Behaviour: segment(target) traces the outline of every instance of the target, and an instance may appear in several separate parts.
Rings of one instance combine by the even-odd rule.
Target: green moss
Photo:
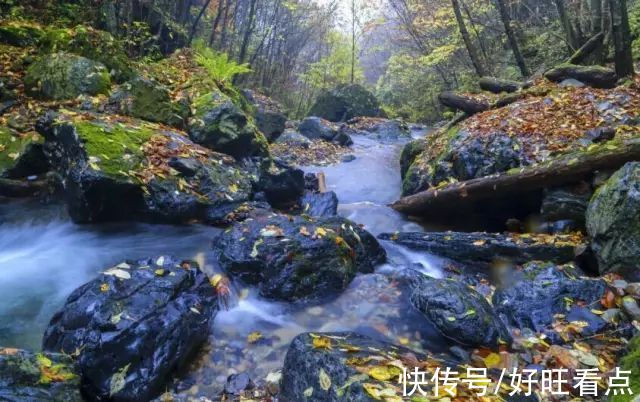
[[[17,21],[12,21],[0,25],[0,42],[6,43],[15,46],[23,47],[35,45],[44,37],[44,31],[40,26],[34,23],[23,21],[15,22]]]
[[[630,386],[633,391],[633,395],[617,395],[609,398],[610,402],[631,402],[640,392],[640,336],[635,336],[630,342],[628,346],[628,353],[620,360],[620,370],[630,370],[631,372],[629,379],[630,381]]]
[[[130,170],[137,171],[144,160],[144,155],[141,148],[154,134],[154,130],[144,126],[140,127],[126,126],[122,124],[106,124],[99,121],[89,122],[83,121],[74,123],[77,133],[83,142],[91,163],[97,165],[101,171],[110,176],[128,178],[127,174]]]
[[[29,144],[42,142],[42,137],[35,134],[26,136],[22,136],[5,127],[0,127],[0,176],[7,169],[15,165],[16,162],[26,149]]]

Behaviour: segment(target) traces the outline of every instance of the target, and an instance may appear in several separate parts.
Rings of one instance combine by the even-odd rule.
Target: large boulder
[[[41,136],[36,133],[20,134],[4,126],[0,126],[0,177],[16,179],[44,173],[48,170],[48,165],[43,152],[42,144],[43,140]]]
[[[356,117],[341,125],[340,130],[342,132],[349,135],[365,135],[365,136],[381,140],[395,140],[399,138],[409,138],[411,133],[407,124],[399,120],[392,120],[380,118],[362,117]]]
[[[569,314],[574,307],[585,311],[574,311],[572,313],[581,317],[576,321],[585,321],[585,314],[600,324],[594,325],[601,330],[605,324],[603,320],[591,313],[591,309],[602,309],[600,301],[606,290],[606,283],[601,279],[592,279],[579,276],[580,272],[571,265],[559,266],[553,264],[536,262],[527,264],[522,271],[513,279],[509,285],[497,289],[492,298],[492,303],[498,313],[503,316],[508,324],[514,327],[522,329],[527,328],[537,332],[544,332],[551,335],[550,330],[556,314]],[[583,328],[583,335],[589,335],[588,328]]]
[[[252,104],[255,109],[255,119],[258,129],[265,135],[269,142],[273,142],[284,132],[286,127],[287,115],[284,113],[282,105],[270,98],[254,91],[248,90],[243,91],[243,92],[248,101]]]
[[[252,192],[251,179],[245,170],[241,169],[231,157],[217,153],[193,143],[184,133],[167,129],[152,123],[112,115],[106,116],[87,114],[81,115],[63,113],[58,115],[50,114],[41,119],[38,124],[38,130],[46,138],[45,151],[52,165],[64,178],[65,193],[69,211],[73,220],[80,223],[125,220],[144,220],[156,222],[189,222],[195,220],[216,224],[224,220],[225,216],[243,203],[250,200]]]
[[[481,264],[489,264],[499,261],[507,261],[517,264],[522,264],[533,260],[552,261],[558,263],[565,263],[573,261],[578,250],[584,246],[582,237],[574,235],[558,235],[554,236],[529,234],[524,235],[514,234],[471,233],[455,232],[435,232],[429,233],[411,232],[379,234],[381,240],[388,240],[411,249],[438,255],[458,261]]]
[[[322,118],[316,117],[307,117],[298,125],[298,131],[307,138],[313,140],[318,139],[328,141],[332,141],[338,133],[338,130],[336,126],[330,122]]]
[[[231,275],[237,277],[247,284],[256,285],[263,296],[272,299],[291,301],[316,301],[336,294],[345,289],[358,272],[371,273],[375,265],[382,263],[386,258],[385,252],[373,236],[351,221],[340,217],[318,218],[282,215],[263,211],[255,214],[254,218],[234,225],[218,237],[214,242],[214,252],[218,258],[222,268]]]
[[[115,107],[115,112],[123,115],[127,115],[153,122],[161,123],[180,128],[184,128],[189,114],[189,108],[187,104],[183,102],[177,102],[172,100],[169,89],[154,80],[138,77],[118,87],[112,94],[109,101],[110,106]]]
[[[74,363],[69,356],[44,352],[36,354],[22,350],[7,348],[0,348],[0,400],[7,401],[59,401],[80,402],[84,400],[80,393],[80,378],[75,372]]]
[[[319,96],[309,112],[308,116],[317,116],[333,122],[346,121],[358,116],[377,117],[381,117],[383,114],[378,101],[372,93],[362,86],[357,84],[342,85],[323,93]]]
[[[614,88],[618,79],[614,70],[600,66],[588,66],[568,64],[562,64],[553,68],[545,73],[545,77],[550,80],[556,82],[561,82],[570,79],[574,79],[596,88]]]
[[[276,208],[285,208],[290,207],[297,202],[299,198],[304,194],[305,186],[304,171],[290,166],[278,159],[274,159],[272,163],[267,162],[258,167],[256,174],[258,180],[254,185],[256,192],[263,192],[269,204]]]
[[[465,284],[454,279],[435,279],[424,276],[418,282],[412,292],[411,297],[412,304],[438,328],[443,335],[463,345],[473,347],[497,347],[502,344],[511,344],[511,337],[504,324],[483,296]]]
[[[59,52],[42,57],[31,65],[27,70],[24,80],[25,90],[29,95],[40,98],[59,100],[72,99],[82,94],[91,95],[104,94],[108,93],[111,85],[109,73],[103,64],[74,54]]]
[[[190,262],[182,262],[166,255],[134,262],[122,263],[106,270],[97,278],[75,290],[69,297],[61,310],[54,315],[44,336],[43,350],[77,355],[76,365],[80,374],[83,393],[91,400],[149,400],[161,393],[173,373],[184,366],[192,354],[207,340],[211,323],[219,306],[215,292],[206,275]]]
[[[591,245],[597,257],[600,273],[618,272],[634,281],[640,280],[640,162],[630,162],[619,170],[602,186],[597,190],[590,203],[587,212],[587,227],[589,235],[592,241]]]
[[[195,102],[195,115],[189,120],[189,134],[193,141],[216,151],[228,154],[236,158],[241,158],[255,156],[265,156],[269,155],[268,143],[265,137],[257,128],[251,119],[240,107],[236,105],[230,97],[218,91],[214,91],[198,98]]]

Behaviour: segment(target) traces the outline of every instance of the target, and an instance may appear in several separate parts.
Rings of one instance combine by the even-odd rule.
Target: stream
[[[73,290],[91,279],[99,272],[124,260],[163,254],[171,254],[198,261],[210,275],[213,269],[210,253],[211,240],[219,229],[197,225],[183,226],[124,224],[81,226],[71,223],[62,205],[45,205],[32,201],[0,201],[0,346],[40,350],[43,333],[51,317]],[[244,372],[257,381],[281,368],[290,341],[299,333],[311,331],[356,331],[372,337],[405,345],[415,350],[445,351],[449,344],[436,330],[415,312],[393,276],[399,269],[410,266],[434,277],[441,277],[443,261],[434,256],[413,252],[395,245],[383,243],[388,253],[388,262],[369,275],[359,275],[341,295],[322,304],[302,308],[260,299],[255,290],[233,284],[233,302],[230,309],[219,313],[214,321],[211,339],[189,369],[175,384],[175,391],[192,395],[212,397],[221,391],[229,374]],[[354,135],[354,161],[327,167],[304,167],[307,172],[325,172],[328,188],[336,192],[340,201],[339,214],[365,226],[374,235],[384,232],[425,230],[385,205],[400,196],[399,155],[406,140],[385,142]],[[415,137],[426,133],[413,131]]]

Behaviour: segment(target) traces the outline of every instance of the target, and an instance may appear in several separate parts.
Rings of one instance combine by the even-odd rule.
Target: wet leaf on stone
[[[110,288],[109,284],[105,283],[102,283],[100,286],[100,291],[104,293],[104,292],[108,292],[110,289]]]
[[[327,374],[323,368],[320,368],[319,375],[319,383],[321,387],[324,391],[328,391],[330,389],[331,385],[331,379],[328,374]]]
[[[258,331],[254,331],[247,336],[247,339],[248,343],[252,344],[257,342],[263,338],[263,337],[262,333]]]
[[[312,343],[314,348],[319,349],[330,349],[332,348],[331,339],[323,336],[319,336],[319,337],[313,339]]]
[[[128,364],[113,375],[110,382],[110,396],[114,395],[121,391],[126,385],[126,378],[127,372],[131,364]]]
[[[394,378],[397,378],[400,372],[400,371],[397,367],[385,365],[386,366],[377,366],[372,368],[368,371],[368,375],[373,378],[380,381],[388,381]]]
[[[367,383],[363,383],[362,386],[369,396],[376,400],[380,400],[381,395],[380,392],[379,388],[375,384]]]
[[[128,272],[122,269],[118,268],[112,268],[104,272],[104,274],[107,275],[118,277],[117,278],[126,280],[131,278],[131,274]]]
[[[309,387],[303,391],[303,396],[307,398],[310,398],[313,394],[314,389],[313,387]]]

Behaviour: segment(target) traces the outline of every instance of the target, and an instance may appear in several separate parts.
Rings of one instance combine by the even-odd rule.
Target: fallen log
[[[502,92],[511,93],[516,92],[522,88],[522,84],[514,81],[509,80],[505,80],[492,77],[482,77],[479,81],[479,85],[482,90],[488,91],[497,94],[504,93]]]
[[[600,66],[584,66],[569,64],[562,64],[551,69],[544,74],[547,79],[556,82],[560,82],[569,79],[575,79],[595,88],[614,88],[617,82],[617,77],[614,70]]]
[[[11,198],[20,198],[29,197],[41,193],[49,188],[50,184],[49,180],[36,180],[32,181],[24,180],[17,180],[2,178],[0,178],[0,196]]]
[[[470,115],[482,112],[488,110],[490,106],[489,102],[479,101],[468,96],[458,94],[451,92],[442,92],[438,98],[441,104],[447,107],[462,111]]]
[[[603,32],[599,32],[599,33],[590,38],[589,40],[572,55],[566,63],[573,64],[580,64],[595,51],[603,45],[604,37],[605,36]]]
[[[462,207],[469,206],[481,201],[492,199],[499,199],[509,196],[524,194],[547,187],[557,186],[568,183],[573,183],[590,177],[596,170],[617,169],[629,161],[640,160],[640,138],[634,138],[629,140],[615,140],[593,146],[588,150],[559,157],[545,163],[512,170],[508,172],[451,184],[438,188],[434,188],[402,198],[390,205],[394,209],[405,214],[417,216],[436,216],[444,211],[450,211],[455,210],[457,214],[464,214]]]

